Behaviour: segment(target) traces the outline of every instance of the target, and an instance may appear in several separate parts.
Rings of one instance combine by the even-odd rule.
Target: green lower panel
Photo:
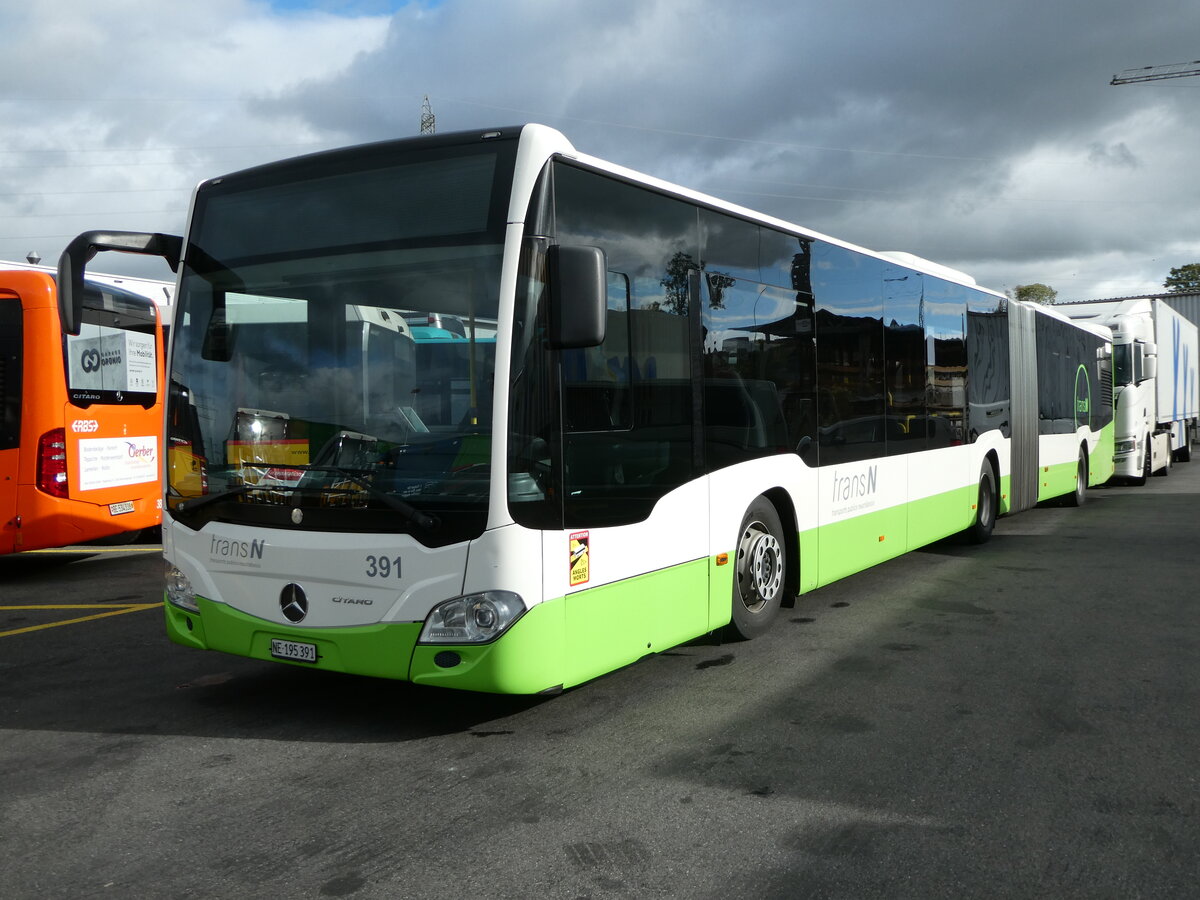
[[[1076,490],[1078,470],[1078,461],[1055,464],[1048,466],[1040,466],[1038,474],[1038,502],[1072,493]]]
[[[970,485],[921,500],[829,524],[820,529],[816,542],[819,546],[817,569],[817,585],[824,585],[963,530],[975,520],[978,486]],[[801,535],[802,549],[813,540],[810,533]],[[801,558],[802,571],[807,568],[806,557]],[[807,577],[801,589],[807,589],[809,584]]]
[[[562,602],[540,605],[524,615],[500,640],[488,645],[455,645],[417,646],[422,623],[401,623],[339,628],[282,627],[199,597],[200,613],[190,613],[165,603],[168,636],[174,642],[200,649],[215,650],[252,658],[345,673],[402,680],[487,692],[510,693],[536,693],[562,685]],[[312,663],[281,661],[269,654],[272,637],[317,645],[319,661]]]
[[[726,563],[719,563],[720,556],[710,559],[709,580],[708,588],[709,594],[709,610],[707,631],[714,631],[729,624],[732,617],[732,596],[735,567],[732,553],[726,557]],[[802,542],[802,554],[805,549]],[[815,543],[812,550],[815,554]]]
[[[1089,485],[1098,485],[1107,482],[1113,475],[1115,471],[1114,459],[1115,445],[1114,429],[1111,423],[1100,432],[1098,443],[1095,449],[1089,457]]]
[[[702,559],[569,595],[562,601],[565,606],[564,624],[566,641],[564,686],[578,684],[657,652],[663,651],[709,631],[709,560]],[[729,594],[725,593],[725,621],[728,621]]]
[[[907,549],[915,549],[959,532],[973,524],[976,518],[979,493],[979,484],[973,484],[908,504],[908,534]]]
[[[1000,478],[998,511],[1000,515],[1005,515],[1011,512],[1011,492],[1012,488],[1011,484],[1012,480],[1011,475],[1005,475]]]
[[[527,612],[497,641],[484,645],[417,645],[412,654],[411,680],[415,683],[491,693],[536,694],[564,686],[563,669],[563,600],[538,604]]]
[[[710,631],[708,601],[709,560],[703,559],[540,603],[524,614],[499,640],[487,645],[417,645],[422,623],[401,623],[339,628],[283,627],[198,597],[199,613],[191,613],[164,603],[168,637],[177,644],[283,663],[270,655],[270,640],[276,638],[314,644],[318,647],[317,663],[287,662],[298,666],[491,693],[531,694],[578,684]],[[728,621],[730,579],[725,577],[724,617]]]
[[[191,613],[164,602],[167,636],[174,642],[201,649],[216,650],[232,654],[304,667],[394,679],[407,679],[414,648],[421,629],[421,623],[404,623],[335,628],[282,627],[198,596],[199,613]],[[271,657],[270,640],[276,638],[315,644],[318,649],[318,661],[314,663],[289,662]]]

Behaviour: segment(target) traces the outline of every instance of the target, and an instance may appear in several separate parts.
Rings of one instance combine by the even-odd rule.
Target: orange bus
[[[86,283],[79,335],[63,334],[54,276],[40,270],[0,270],[0,554],[70,545],[158,526],[161,520],[163,326],[156,303],[144,296],[93,280]]]

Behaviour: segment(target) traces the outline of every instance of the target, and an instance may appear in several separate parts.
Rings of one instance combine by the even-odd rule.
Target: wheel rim
[[[782,586],[784,567],[782,548],[779,542],[760,521],[747,524],[739,543],[737,576],[741,601],[749,612],[758,612],[774,599]]]
[[[985,528],[990,527],[992,512],[992,494],[990,482],[986,478],[979,491],[979,511],[978,520],[980,525]]]

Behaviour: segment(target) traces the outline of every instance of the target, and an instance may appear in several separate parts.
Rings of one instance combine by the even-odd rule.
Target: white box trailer
[[[1150,473],[1167,475],[1172,461],[1188,461],[1200,417],[1200,337],[1197,327],[1161,300],[1148,298],[1127,299],[1062,305],[1059,309],[1074,319],[1085,320],[1111,328],[1113,336],[1114,388],[1115,419],[1114,476],[1142,484]]]
[[[1200,386],[1198,380],[1198,357],[1200,338],[1197,325],[1183,316],[1163,300],[1154,299],[1152,308],[1158,352],[1156,385],[1159,428],[1169,430],[1174,458],[1178,460],[1190,459],[1190,449],[1200,417]]]

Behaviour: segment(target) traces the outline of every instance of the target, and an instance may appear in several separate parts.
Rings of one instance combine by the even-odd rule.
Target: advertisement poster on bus
[[[93,490],[154,482],[159,476],[158,437],[150,436],[81,439],[78,444],[79,473],[78,478],[78,489],[84,491]]]
[[[68,336],[69,386],[76,390],[114,391],[152,393],[157,390],[155,339],[153,335],[84,325],[84,330],[79,337]]]

